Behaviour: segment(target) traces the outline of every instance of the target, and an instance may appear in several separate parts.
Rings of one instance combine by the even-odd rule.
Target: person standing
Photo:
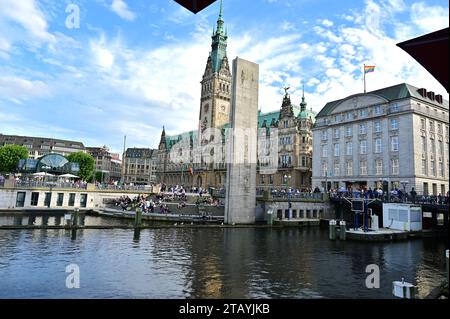
[[[415,204],[416,200],[417,193],[416,192],[414,187],[413,187],[410,193],[411,199],[413,204]]]

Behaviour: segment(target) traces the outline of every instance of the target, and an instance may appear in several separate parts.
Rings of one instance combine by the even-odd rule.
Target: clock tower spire
[[[229,122],[229,118],[231,99],[231,84],[232,78],[227,53],[227,43],[228,37],[223,16],[223,1],[221,0],[220,5],[220,10],[216,28],[213,33],[212,38],[211,51],[209,55],[201,84],[201,104],[199,122],[199,129],[200,141],[209,140],[209,137],[202,136],[204,131],[208,128],[220,128]]]

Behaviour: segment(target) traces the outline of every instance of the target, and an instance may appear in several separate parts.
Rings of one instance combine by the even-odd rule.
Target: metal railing
[[[87,189],[87,184],[85,183],[69,183],[63,182],[41,181],[28,181],[18,180],[14,182],[12,186],[15,188],[22,188],[26,189],[31,188],[50,188],[71,189]],[[4,187],[4,182],[3,185],[1,183],[0,186]]]
[[[271,194],[272,198],[277,199],[281,199],[302,200],[323,200],[323,197],[324,198],[322,193],[315,193],[295,192],[271,192]]]
[[[400,196],[391,194],[388,197],[387,193],[382,195],[376,195],[368,196],[368,199],[375,200],[385,203],[394,203],[417,204],[425,204],[436,205],[449,206],[449,196],[429,195],[420,195],[412,196],[408,194]],[[345,192],[341,193],[330,193],[330,199],[342,199],[346,198],[349,199],[353,199],[357,198],[362,199],[366,197],[362,196],[359,192],[348,193],[350,192]]]
[[[132,185],[134,186],[128,185],[118,185],[100,184],[96,184],[96,189],[100,190],[121,191],[132,191],[149,192],[153,192],[153,186],[143,185]]]

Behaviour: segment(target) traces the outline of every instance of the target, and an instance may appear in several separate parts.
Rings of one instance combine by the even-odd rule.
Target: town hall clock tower
[[[223,6],[221,1],[219,17],[217,23],[217,30],[213,30],[212,41],[212,50],[209,55],[206,67],[201,84],[201,101],[199,123],[199,136],[201,141],[209,141],[210,137],[204,136],[203,132],[209,128],[220,128],[229,123],[229,119],[231,104],[232,77],[226,51],[227,47],[227,41],[228,37],[227,32],[224,28],[223,11]]]

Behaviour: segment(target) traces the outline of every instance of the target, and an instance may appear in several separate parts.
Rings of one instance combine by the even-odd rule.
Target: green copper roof
[[[418,91],[419,89],[411,85],[404,83],[374,91],[366,93],[367,94],[377,95],[385,99],[389,102],[406,98],[415,98],[434,105],[448,109],[449,105],[447,100],[443,100],[443,104],[440,104],[436,101],[426,98],[420,95]],[[352,97],[361,96],[366,94],[358,94],[327,103],[323,109],[317,115],[317,117],[321,117],[329,115],[337,105],[343,101]]]
[[[184,139],[189,140],[192,135],[194,143],[197,141],[198,135],[198,130],[186,132],[176,135],[170,136],[166,136],[165,139],[166,143],[166,147],[169,149],[178,142]],[[258,117],[258,128],[262,128],[265,119],[269,128],[272,121],[277,122],[279,118],[280,111],[276,111],[267,113],[263,113],[259,110]],[[316,113],[311,110],[301,112],[299,106],[293,104],[294,114],[297,118],[311,118],[314,124],[315,120]],[[227,132],[230,128],[230,123],[226,123],[222,128]]]
[[[219,17],[217,21],[217,30],[213,31],[212,42],[212,47],[211,56],[213,72],[219,72],[224,58],[226,57],[227,41],[228,38],[226,30],[224,29],[223,10],[222,0],[221,2],[220,7],[220,12]]]

